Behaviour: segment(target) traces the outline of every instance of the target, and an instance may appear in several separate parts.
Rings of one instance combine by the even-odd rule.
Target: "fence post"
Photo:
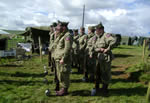
[[[142,50],[143,54],[142,52],[142,59],[144,63],[145,61],[145,52],[146,44],[146,40],[144,38],[143,47],[143,52]]]
[[[150,103],[150,83],[149,81],[148,89],[147,89],[146,102],[149,103]]]
[[[39,45],[40,57],[41,63],[42,61],[42,48],[41,39],[39,35]]]

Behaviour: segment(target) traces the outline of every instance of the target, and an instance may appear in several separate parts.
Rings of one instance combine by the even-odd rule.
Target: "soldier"
[[[82,80],[85,81],[87,81],[87,78],[86,71],[87,73],[86,69],[86,65],[85,67],[86,63],[86,53],[85,55],[86,51],[86,49],[85,51],[87,44],[87,40],[88,38],[86,34],[85,33],[85,28],[83,27],[80,28],[80,33],[78,41],[79,41],[79,61],[80,59],[79,64],[80,68],[79,68],[78,72],[83,72],[84,76]]]
[[[95,30],[94,26],[89,26],[88,29],[88,40],[95,35],[95,33],[94,35]]]
[[[76,67],[78,67],[78,62],[79,64],[78,60],[79,62],[78,58],[79,50],[79,44],[78,40],[79,36],[78,33],[78,29],[74,29],[73,32],[73,41],[72,48],[72,52],[73,62],[72,60],[73,64],[75,64]]]
[[[62,96],[67,94],[68,92],[68,90],[70,82],[70,78],[71,64],[71,53],[72,43],[72,39],[70,34],[68,30],[68,22],[60,22],[59,20],[58,25],[58,27],[60,27],[62,31],[58,36],[54,43],[55,46],[56,44],[55,54],[54,58],[56,63],[56,67],[57,71],[58,79],[60,83],[61,89],[58,91],[56,91],[56,95],[58,96]]]
[[[57,45],[58,39],[60,38],[56,38],[60,35],[61,31],[61,28],[58,26],[54,28],[54,32],[55,33],[51,34],[50,43],[49,51],[51,52],[51,65],[52,69],[56,70],[54,71],[55,75],[54,81],[56,82],[56,86],[55,90],[58,91],[59,89],[59,82],[57,72],[55,60],[54,57],[55,59],[55,52]]]
[[[104,32],[104,27],[101,23],[96,26],[96,33],[95,37],[93,37],[95,41],[94,49],[94,53],[96,56],[96,77],[95,86],[96,90],[95,94],[99,89],[99,85],[100,81],[102,83],[102,87],[101,92],[105,95],[109,94],[108,93],[108,86],[110,82],[111,78],[111,68],[112,54],[111,49],[112,49],[114,45],[116,40],[111,34],[107,33]],[[90,57],[91,57],[94,55],[91,53]],[[92,95],[96,95],[94,94],[92,93]]]
[[[57,23],[55,22],[51,25],[50,26],[50,32],[49,33],[50,37],[49,44],[49,48],[54,42],[55,38],[55,34],[54,31],[55,33],[55,28],[57,25]],[[51,66],[51,70],[53,73],[54,69],[54,63],[53,59],[52,55],[53,57],[52,52],[53,51],[49,50],[48,61],[50,68]]]
[[[94,35],[95,30],[94,26],[89,26],[88,29],[88,41],[86,49],[86,68],[88,72],[86,73],[89,73],[85,75],[91,74],[90,75],[89,80],[92,81],[94,81],[94,77],[95,67],[95,59],[93,58],[89,58],[89,52],[91,49],[92,45],[94,45],[91,38],[95,35],[95,33]]]

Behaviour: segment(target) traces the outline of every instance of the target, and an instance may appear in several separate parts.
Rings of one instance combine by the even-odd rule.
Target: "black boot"
[[[104,82],[102,89],[103,96],[108,96],[109,91],[108,88],[108,84],[105,84]]]
[[[95,78],[94,80],[94,75],[90,75],[89,80],[90,82],[94,82]]]
[[[99,87],[99,83],[96,83],[95,85],[96,91],[99,91],[101,89]]]

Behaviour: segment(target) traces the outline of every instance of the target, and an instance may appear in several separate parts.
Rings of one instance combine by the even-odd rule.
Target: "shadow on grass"
[[[127,79],[130,81],[134,81],[132,82],[136,81],[134,82],[139,82],[139,79],[143,72],[144,71],[136,71],[138,72],[134,72],[130,73],[130,77]]]
[[[137,95],[142,96],[146,95],[147,89],[148,88],[140,87],[137,87],[133,88],[120,88],[112,89],[108,89],[110,90],[110,94],[109,92],[110,96],[118,96],[122,95],[129,96]]]
[[[0,80],[0,83],[1,85],[6,84],[4,85],[8,84],[11,85],[18,86],[27,85],[25,86],[29,85],[31,86],[34,85],[47,85],[43,82],[45,81],[27,81],[13,80]],[[48,85],[52,84],[54,82],[52,81],[48,81]]]
[[[114,54],[115,59],[116,58],[120,58],[118,57],[122,58],[129,57],[133,57],[133,55],[120,54]]]
[[[112,64],[111,68],[121,68],[123,66],[113,66]]]
[[[0,67],[23,67],[23,65],[15,65],[11,64],[7,64],[5,65],[0,65]]]
[[[123,88],[109,89],[109,95],[106,97],[115,96],[135,96],[133,95],[145,96],[146,92],[147,92],[147,88],[141,87],[136,87],[134,88]],[[91,96],[91,91],[89,90],[76,90],[78,91],[74,91],[70,93],[72,96]],[[105,95],[102,95],[104,94],[100,91],[98,92],[97,92],[95,96],[104,96],[105,97]]]
[[[29,73],[18,72],[12,73],[0,72],[0,76],[5,76],[18,77],[44,77],[45,76],[44,73],[39,74]]]
[[[76,74],[80,75],[84,73],[80,72],[73,71],[73,72],[70,73],[72,74]]]
[[[125,74],[124,71],[111,71],[112,76],[113,75],[117,75],[116,76],[118,75]]]
[[[74,79],[70,81],[72,82],[70,83],[81,83],[82,82],[83,83],[82,79]]]
[[[133,49],[135,48],[131,48],[123,47],[117,47],[117,49]]]
[[[134,82],[131,80],[119,78],[117,79],[111,79],[111,83],[114,84],[120,82],[126,82],[124,83],[130,82]]]
[[[89,90],[77,90],[70,93],[72,96],[90,96],[91,95],[91,91]]]
[[[45,76],[44,73],[39,74],[29,73],[17,72],[15,74],[11,74],[12,77],[44,77]]]

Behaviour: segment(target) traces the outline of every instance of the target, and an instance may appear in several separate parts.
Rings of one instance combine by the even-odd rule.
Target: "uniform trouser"
[[[75,65],[79,64],[78,63],[78,54],[74,54],[74,52],[72,56],[73,60],[72,60]]]
[[[59,61],[56,61],[56,66],[58,79],[60,83],[60,86],[63,88],[69,88],[70,80],[70,76],[71,64],[60,64]]]
[[[49,50],[48,55],[48,59],[49,67],[51,67],[51,52]]]
[[[94,58],[89,58],[87,55],[86,62],[86,68],[88,72],[89,75],[90,73],[90,76],[94,76],[96,68],[96,59]]]
[[[100,82],[104,84],[109,84],[111,79],[111,61],[107,62],[104,60],[96,60],[96,81],[99,83]]]
[[[86,65],[86,55],[83,53],[79,55],[79,63],[81,71],[83,71],[83,73],[87,72]]]

